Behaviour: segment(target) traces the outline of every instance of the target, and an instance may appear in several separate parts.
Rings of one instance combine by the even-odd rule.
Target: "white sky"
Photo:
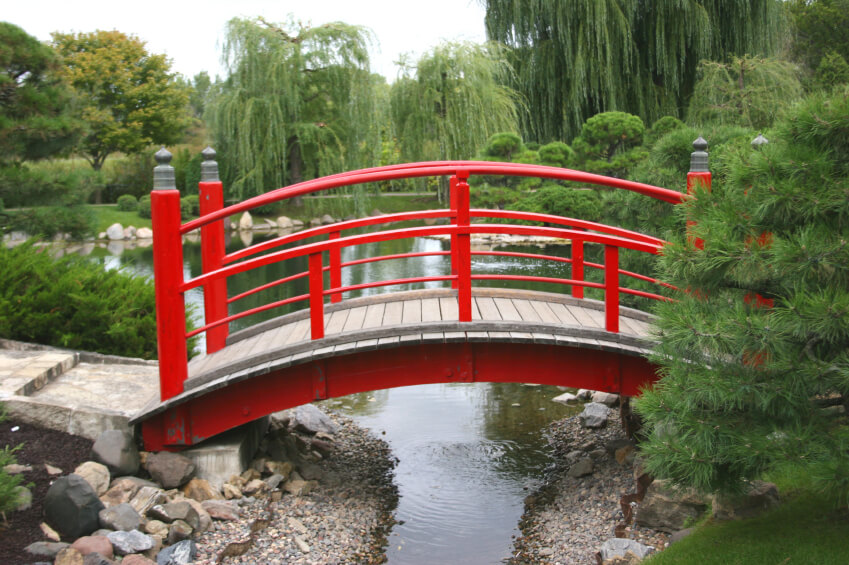
[[[204,69],[214,78],[226,74],[220,62],[225,23],[232,18],[262,16],[270,22],[286,22],[290,13],[296,21],[318,25],[333,21],[366,26],[373,31],[378,43],[372,49],[372,71],[385,75],[390,83],[397,75],[396,61],[401,53],[413,53],[413,60],[442,41],[485,41],[484,9],[480,0],[289,0],[172,0],[168,2],[133,2],[109,0],[11,0],[3,4],[0,19],[17,25],[40,40],[49,40],[51,32],[88,32],[96,30],[118,30],[146,41],[149,52],[167,55],[172,61],[172,69],[190,78]]]

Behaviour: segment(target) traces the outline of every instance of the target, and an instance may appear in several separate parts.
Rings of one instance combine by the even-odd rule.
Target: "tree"
[[[729,124],[762,129],[769,127],[780,113],[799,101],[802,96],[802,87],[798,77],[798,70],[796,66],[786,61],[745,56],[733,58],[727,63],[702,61],[699,66],[699,76],[690,104],[688,115],[691,120],[697,123],[712,123]]]
[[[275,24],[261,19],[236,19],[228,23],[224,53],[230,74],[208,107],[208,116],[227,182],[233,196],[241,199],[293,183],[376,162],[381,150],[379,135],[380,120],[375,119],[375,78],[369,74],[368,48],[371,33],[364,28],[337,22],[311,27],[293,23]]]
[[[683,233],[661,256],[661,278],[679,288],[674,302],[658,306],[659,345],[653,360],[660,365],[663,377],[637,401],[636,408],[645,419],[647,438],[640,446],[648,469],[655,475],[705,491],[734,492],[769,471],[786,466],[796,467],[845,506],[849,497],[849,422],[842,408],[835,411],[826,407],[849,403],[849,200],[845,199],[849,171],[849,89],[828,96],[816,95],[798,106],[774,128],[770,142],[762,150],[740,149],[723,182],[715,182],[712,192],[701,190],[681,210],[695,224],[690,235],[704,239],[704,250],[693,245]]]
[[[624,178],[630,168],[648,156],[647,151],[641,147],[645,130],[644,122],[637,116],[623,112],[604,112],[591,117],[582,126],[580,136],[575,139],[573,145],[576,155],[576,161],[579,167],[589,172]]]
[[[9,164],[52,156],[69,148],[76,141],[80,125],[72,119],[66,110],[70,100],[70,92],[58,73],[60,60],[49,46],[43,44],[20,28],[7,22],[0,22],[0,163]]]
[[[74,90],[77,98],[77,114],[88,126],[79,147],[94,170],[100,170],[107,157],[114,152],[137,153],[154,144],[170,144],[180,140],[188,121],[188,92],[177,83],[175,75],[170,72],[170,63],[164,55],[150,54],[145,47],[144,41],[117,31],[98,31],[89,33],[69,34],[56,33],[52,34],[52,44],[64,59],[63,74]]]
[[[779,45],[783,28],[783,13],[781,0],[659,0],[652,2],[624,0],[486,0],[486,25],[489,38],[516,48],[512,59],[516,72],[516,87],[528,100],[529,112],[524,116],[522,126],[525,137],[541,141],[560,140],[571,141],[587,118],[601,112],[615,110],[633,113],[649,124],[664,115],[682,116],[695,82],[697,63],[703,59],[723,61],[730,55],[772,55]]]
[[[788,4],[790,17],[794,34],[792,45],[792,53],[813,72],[817,70],[825,56],[839,57],[845,62],[849,62],[849,0],[791,0]]]

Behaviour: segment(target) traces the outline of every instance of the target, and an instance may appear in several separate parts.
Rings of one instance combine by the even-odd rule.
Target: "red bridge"
[[[316,400],[379,389],[437,382],[507,381],[570,386],[634,395],[656,379],[654,368],[645,358],[651,349],[650,315],[619,305],[623,293],[661,300],[660,294],[628,288],[626,280],[637,279],[662,284],[647,276],[619,269],[619,249],[658,255],[665,241],[639,233],[578,219],[523,212],[470,208],[468,178],[473,175],[510,175],[549,178],[629,190],[674,204],[683,199],[678,191],[561,168],[521,164],[462,161],[406,164],[348,172],[281,188],[225,208],[213,152],[206,153],[200,190],[201,217],[181,225],[179,199],[167,150],[158,152],[152,201],[161,399],[133,419],[141,423],[147,450],[179,449],[270,413]],[[426,176],[450,176],[450,208],[393,214],[349,220],[292,233],[227,254],[224,245],[224,222],[228,217],[256,207],[323,190],[371,182]],[[432,255],[450,256],[451,274],[342,285],[342,270],[359,264],[392,260],[414,261]],[[571,257],[471,249],[473,234],[544,236],[570,240]],[[342,248],[384,241],[433,236],[450,237],[450,251],[395,254],[341,262]],[[500,275],[472,271],[472,258],[481,255],[528,257],[561,263],[564,276]],[[308,270],[230,297],[227,290],[228,277],[267,265],[301,258],[308,259]],[[309,292],[235,314],[228,313],[232,303],[272,287],[307,278]],[[201,228],[203,274],[187,281],[183,273],[183,235]],[[229,335],[230,322],[299,301],[306,307]],[[205,326],[187,332],[184,293],[197,287],[204,291]],[[551,283],[565,288],[570,294],[486,288],[485,281],[500,280]],[[394,292],[358,298],[346,298],[354,290],[441,281],[443,289]],[[187,362],[187,338],[206,333],[206,353]],[[585,260],[585,246],[603,247],[603,264]],[[585,299],[585,288],[602,289],[604,300]],[[690,173],[688,184],[697,179],[709,184],[710,172]],[[583,275],[593,269],[603,272],[602,282],[592,282]],[[397,226],[439,220],[443,225]]]

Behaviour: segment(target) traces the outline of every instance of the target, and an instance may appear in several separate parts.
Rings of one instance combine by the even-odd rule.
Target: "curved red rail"
[[[679,203],[684,195],[676,191],[567,169],[524,164],[460,161],[404,164],[353,171],[316,179],[278,189],[224,209],[220,182],[200,182],[202,217],[181,225],[177,190],[154,190],[151,196],[154,230],[155,279],[157,287],[157,318],[159,335],[161,395],[164,400],[182,392],[182,384],[186,377],[186,338],[206,332],[208,353],[224,347],[230,322],[296,302],[308,301],[313,340],[324,336],[324,301],[338,302],[344,293],[369,288],[437,281],[448,283],[457,289],[459,321],[471,321],[471,290],[473,281],[502,280],[559,284],[569,286],[574,297],[583,298],[584,287],[604,290],[606,330],[617,333],[619,321],[619,297],[622,293],[662,300],[662,295],[620,286],[621,275],[662,285],[648,276],[619,269],[619,248],[657,255],[665,242],[655,237],[580,219],[505,210],[470,209],[468,180],[469,175],[518,175],[573,181],[628,190],[671,203]],[[229,216],[288,198],[338,187],[385,180],[451,175],[451,209],[416,211],[350,220],[290,233],[227,255],[223,248],[223,220]],[[451,273],[342,285],[341,269],[362,264],[440,255],[451,257]],[[470,241],[473,234],[504,234],[568,239],[572,257],[502,251],[471,251]],[[561,277],[472,273],[472,257],[484,255],[531,258],[568,265],[570,272]],[[450,251],[394,254],[341,262],[342,248],[392,240],[445,235],[451,239]],[[226,288],[229,277],[274,263],[307,257],[309,269],[228,297]],[[306,277],[310,292],[265,304],[237,314],[229,314],[227,305],[265,290]],[[204,274],[187,281],[183,276],[181,235],[201,227]],[[187,333],[185,327],[184,292],[203,286],[206,318],[204,326]],[[600,245],[604,250],[604,264],[584,261],[584,245]],[[446,225],[392,227],[405,221],[444,220]],[[586,268],[602,270],[603,282],[588,282],[583,275]],[[537,225],[471,223],[472,218],[543,224]],[[389,226],[378,231],[350,234],[351,230],[383,225]],[[326,240],[306,241],[324,235]]]

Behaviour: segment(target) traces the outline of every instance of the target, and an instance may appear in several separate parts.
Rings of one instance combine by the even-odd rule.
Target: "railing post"
[[[711,188],[711,175],[708,164],[709,163],[707,150],[708,144],[705,139],[700,136],[693,143],[694,150],[691,154],[691,161],[690,170],[687,176],[687,191],[689,195],[693,194],[698,186],[702,186],[708,190]],[[688,239],[693,245],[699,249],[704,249],[704,240],[689,235],[695,225],[695,221],[687,220]]]
[[[619,333],[619,248],[611,245],[605,245],[605,312],[606,330],[615,333]]]
[[[154,155],[158,164],[154,170],[154,185],[151,194],[151,207],[153,234],[154,268],[159,369],[160,379],[160,399],[165,400],[183,392],[183,384],[187,377],[186,319],[184,297],[182,290],[183,281],[183,261],[180,206],[180,194],[176,187],[174,169],[169,165],[172,155],[164,147]]]
[[[458,310],[460,322],[470,322],[472,317],[471,298],[471,256],[470,233],[457,233],[456,239],[456,264],[458,276]],[[470,223],[470,203],[469,186],[467,182],[468,176],[468,171],[457,171],[456,176],[456,208],[457,212],[456,223],[458,227],[468,227]],[[452,247],[452,258],[455,253]]]
[[[328,250],[329,256],[330,288],[341,288],[341,247],[334,247]],[[342,301],[342,293],[336,292],[330,295],[331,299],[331,303],[337,303]],[[341,235],[339,231],[333,231],[328,236],[328,240],[339,239]]]
[[[201,178],[199,185],[200,215],[205,216],[223,208],[223,186],[219,177],[217,161],[215,161],[216,153],[210,146],[201,152],[204,160],[201,164]],[[201,227],[202,267],[204,274],[222,268],[225,248],[224,219]],[[205,320],[207,324],[223,319],[228,316],[227,293],[227,279],[217,279],[204,285],[204,304]],[[206,335],[206,354],[218,351],[225,347],[229,329],[228,325],[221,325],[209,330]]]
[[[450,190],[449,203],[451,213],[450,220],[452,224],[457,225],[457,211],[458,205],[457,184],[458,182],[456,174],[449,179]],[[450,238],[451,260],[451,275],[454,276],[458,275],[457,246],[457,238],[456,234],[451,234]],[[454,279],[451,284],[454,289],[459,288],[459,280]]]
[[[309,295],[311,330],[311,338],[314,340],[324,338],[324,324],[323,269],[322,256],[321,252],[309,254]]]
[[[584,281],[584,242],[580,239],[572,239],[571,244],[572,259],[571,266],[571,278],[576,281]],[[572,295],[576,298],[584,298],[584,286],[572,285]]]

